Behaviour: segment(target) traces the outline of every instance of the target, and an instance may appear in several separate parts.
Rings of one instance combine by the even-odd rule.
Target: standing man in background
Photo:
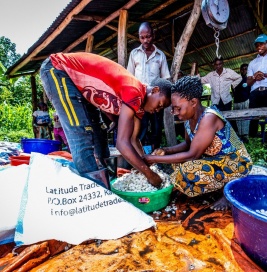
[[[240,73],[242,77],[242,81],[235,87],[234,92],[234,104],[233,109],[235,110],[244,109],[248,109],[249,107],[249,99],[251,87],[247,85],[247,74],[248,64],[242,64],[240,67]],[[246,143],[248,142],[249,124],[250,120],[246,120],[242,121],[236,121],[237,126],[238,130],[238,135],[242,141]]]
[[[153,80],[159,78],[168,79],[170,78],[170,74],[165,54],[160,50],[153,44],[154,38],[154,32],[152,26],[147,22],[143,22],[139,28],[139,38],[141,45],[137,48],[131,51],[129,58],[127,69],[132,74],[143,83],[149,86]],[[142,119],[141,124],[140,136],[139,137],[143,145],[145,144],[145,140],[149,125],[150,121],[151,129],[151,138],[152,150],[160,147],[162,135],[163,123],[163,117],[164,111],[163,109],[158,112],[152,113],[146,112]]]
[[[258,53],[257,57],[249,63],[248,68],[247,79],[247,83],[251,88],[249,108],[267,107],[267,35],[261,33],[254,42],[256,49]],[[259,120],[250,120],[249,137],[257,137]]]
[[[234,89],[242,80],[242,76],[238,74],[234,71],[228,68],[224,68],[223,58],[216,57],[214,60],[214,71],[209,73],[205,76],[201,78],[201,84],[205,84],[209,83],[211,87],[211,101],[212,105],[216,105],[219,110],[222,111],[232,110],[232,102],[233,98],[230,92],[232,85]]]

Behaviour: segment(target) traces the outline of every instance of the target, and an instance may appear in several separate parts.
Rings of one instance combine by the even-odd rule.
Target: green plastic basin
[[[131,203],[136,207],[145,212],[148,213],[159,210],[167,206],[170,200],[170,197],[174,186],[172,185],[169,186],[165,188],[157,190],[158,191],[144,192],[127,192],[118,190],[113,187],[113,185],[116,181],[118,179],[115,179],[111,181],[111,191],[125,200]]]

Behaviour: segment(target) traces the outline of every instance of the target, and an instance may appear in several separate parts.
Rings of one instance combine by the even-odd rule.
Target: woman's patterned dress
[[[207,113],[211,113],[215,114],[224,121],[225,125],[221,130],[217,131],[211,145],[206,150],[200,159],[189,161],[183,163],[173,164],[174,172],[171,176],[171,178],[176,188],[188,196],[193,197],[220,189],[229,181],[236,178],[247,176],[251,170],[252,166],[252,161],[244,145],[240,140],[228,121],[226,120],[215,106],[212,106],[205,109],[196,126],[194,132],[191,131],[189,121],[185,121],[185,128],[191,140],[193,139],[203,116]]]

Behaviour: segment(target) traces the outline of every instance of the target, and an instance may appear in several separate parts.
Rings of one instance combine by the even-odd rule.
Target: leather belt
[[[267,90],[267,87],[259,87],[254,90],[256,91],[263,91]]]

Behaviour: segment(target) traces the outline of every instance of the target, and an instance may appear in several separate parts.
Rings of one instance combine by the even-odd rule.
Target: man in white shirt
[[[147,85],[150,85],[152,81],[158,78],[168,79],[170,78],[170,74],[165,54],[160,50],[153,44],[154,36],[153,28],[151,26],[148,22],[145,22],[140,25],[139,30],[139,39],[141,43],[139,47],[132,50],[130,54],[128,63],[127,70],[131,73],[143,83]],[[140,136],[139,137],[144,145],[146,140],[145,138],[148,130],[149,122],[150,120],[151,128],[151,141],[152,149],[159,148],[161,142],[163,123],[163,116],[164,110],[159,111],[159,112],[151,114],[146,112],[142,120]]]
[[[241,82],[242,78],[239,74],[232,70],[228,68],[223,68],[223,58],[217,58],[217,56],[214,60],[214,71],[209,73],[205,76],[200,78],[203,85],[209,83],[211,87],[211,104],[216,105],[219,110],[224,111],[228,110],[232,110],[232,102],[233,98],[230,92],[231,86],[234,88]]]
[[[254,42],[256,49],[258,53],[257,57],[249,63],[248,67],[247,78],[247,84],[251,87],[251,91],[249,100],[249,108],[267,107],[267,35],[261,33]],[[250,120],[249,137],[256,137],[258,132],[258,126],[259,120]]]

